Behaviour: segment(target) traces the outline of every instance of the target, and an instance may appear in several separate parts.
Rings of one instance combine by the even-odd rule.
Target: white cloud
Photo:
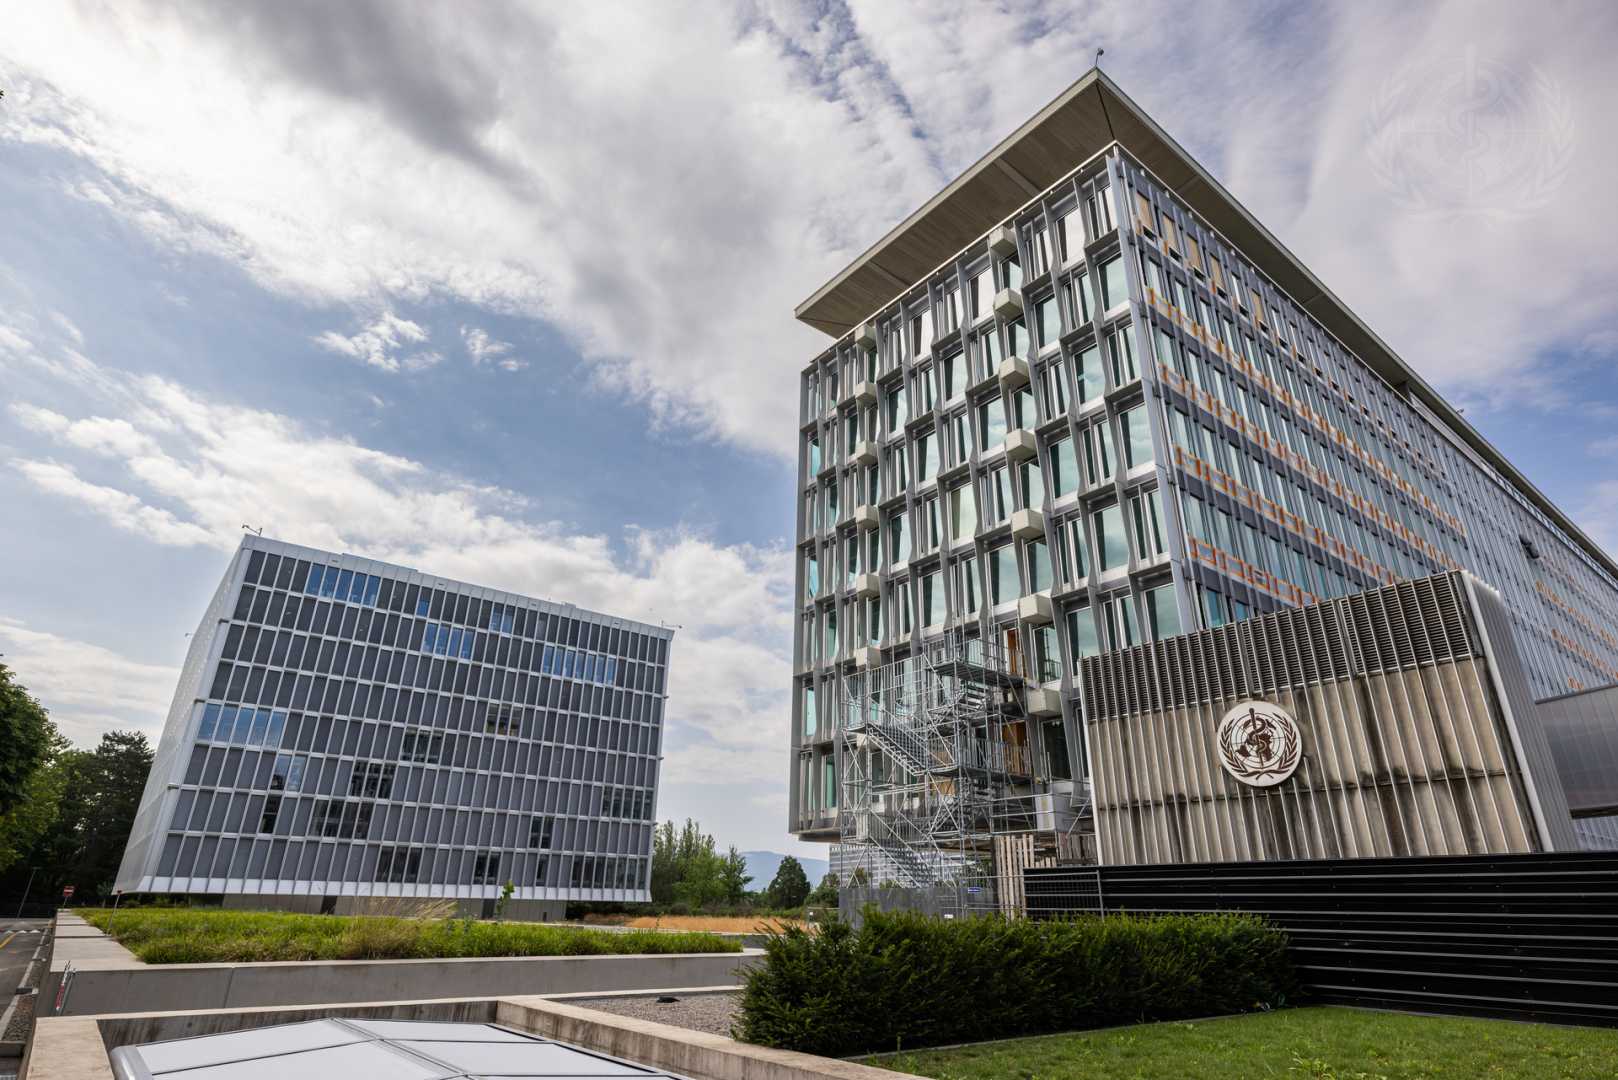
[[[102,378],[122,388],[109,402],[120,415],[73,417],[26,403],[14,403],[11,412],[25,427],[54,441],[59,449],[93,454],[99,467],[121,469],[119,485],[86,481],[70,463],[16,460],[11,467],[38,490],[71,501],[124,532],[158,544],[231,550],[239,543],[241,522],[264,526],[267,534],[327,549],[347,551],[647,621],[678,625],[670,687],[671,782],[708,782],[724,774],[714,761],[770,766],[729,776],[778,783],[790,685],[792,559],[785,549],[720,544],[685,529],[647,531],[631,525],[617,537],[581,533],[562,522],[547,520],[531,501],[513,492],[472,482],[343,438],[311,432],[288,416],[211,399],[173,381],[102,371]]]
[[[82,347],[84,343],[84,335],[78,326],[67,316],[60,312],[51,312],[51,319],[73,342],[77,346]]]
[[[1618,209],[1605,195],[1618,155],[1612,132],[1618,9],[1547,8],[1525,22],[1515,5],[1451,1],[1387,13],[1352,4],[1306,19],[1267,6],[1158,8],[1132,3],[954,5],[878,0],[808,8],[775,0],[689,5],[546,5],[520,10],[354,3],[261,5],[227,15],[208,6],[33,6],[0,19],[15,71],[0,136],[77,153],[99,170],[73,187],[180,250],[221,254],[267,285],[299,297],[372,311],[440,295],[555,322],[596,365],[600,383],[640,397],[660,420],[690,424],[748,447],[790,453],[795,421],[791,376],[824,341],[790,319],[792,305],[1077,76],[1099,44],[1111,44],[1107,69],[1422,371],[1458,393],[1559,404],[1568,376],[1546,363],[1554,348],[1612,328],[1604,283],[1618,271]],[[1410,212],[1368,159],[1384,83],[1403,73],[1426,79],[1467,49],[1500,71],[1544,73],[1571,110],[1574,147],[1556,196],[1516,219],[1467,226]],[[385,335],[370,327],[320,336],[321,345],[390,371],[401,365]],[[1459,155],[1497,172],[1517,149],[1501,137]],[[1480,118],[1519,131],[1520,102],[1494,101]]]
[[[45,705],[62,733],[80,745],[94,744],[105,731],[116,729],[138,729],[154,740],[161,729],[179,674],[178,668],[137,662],[106,648],[33,628],[23,621],[0,615],[0,650],[18,682]]]
[[[493,339],[484,329],[462,325],[461,330],[462,341],[475,367],[491,364],[511,373],[521,370],[527,366],[526,360],[511,355],[513,347],[510,343]]]
[[[429,336],[426,330],[416,322],[397,316],[391,311],[384,311],[369,324],[348,336],[328,330],[312,339],[321,348],[355,359],[389,373],[396,373],[402,370],[422,370],[442,361],[442,354],[431,350],[419,350],[400,356],[408,347],[426,342]]]

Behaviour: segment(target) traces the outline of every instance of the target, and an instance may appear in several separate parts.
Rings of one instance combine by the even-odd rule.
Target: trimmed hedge
[[[990,917],[946,921],[910,912],[882,913],[870,907],[859,930],[835,921],[813,933],[791,926],[767,939],[765,962],[748,973],[735,1035],[748,1042],[833,1057],[1138,1022],[1232,1013],[1281,1005],[1296,986],[1284,933],[1253,917],[1233,914],[1081,917],[1072,920],[1038,921]]]

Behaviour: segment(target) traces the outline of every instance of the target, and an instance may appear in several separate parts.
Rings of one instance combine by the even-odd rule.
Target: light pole
[[[38,867],[30,867],[30,875],[22,899],[19,904],[17,918],[21,919],[28,895],[31,890],[31,885]]]

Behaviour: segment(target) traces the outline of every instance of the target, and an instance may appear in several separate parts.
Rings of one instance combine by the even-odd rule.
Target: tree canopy
[[[36,771],[44,764],[51,753],[58,735],[43,706],[15,681],[9,668],[0,663],[0,817],[10,813],[23,798]]]
[[[795,857],[789,855],[784,857],[768,890],[768,895],[772,906],[780,908],[793,908],[803,906],[810,892],[810,885],[803,867]]]

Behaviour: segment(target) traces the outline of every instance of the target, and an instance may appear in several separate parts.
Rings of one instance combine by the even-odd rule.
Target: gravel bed
[[[679,1000],[672,1003],[658,1003],[655,995],[590,998],[564,998],[561,1003],[727,1036],[739,1009],[740,995],[735,993],[676,994]]]
[[[5,1032],[0,1034],[0,1041],[24,1041],[28,1036],[33,1015],[37,994],[16,997],[16,1007]]]

